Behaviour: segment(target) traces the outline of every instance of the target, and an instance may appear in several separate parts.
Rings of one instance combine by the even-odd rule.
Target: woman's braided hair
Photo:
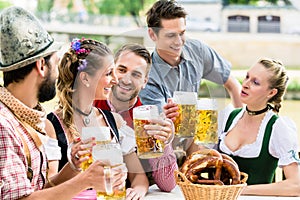
[[[72,96],[77,87],[75,82],[78,74],[82,71],[92,76],[97,73],[95,72],[103,67],[102,62],[104,57],[112,54],[111,50],[103,43],[94,40],[84,39],[74,39],[71,44],[71,46],[67,52],[63,56],[58,68],[59,70],[59,75],[57,83],[57,92],[59,100],[58,104],[61,111],[63,121],[67,128],[69,129],[73,136],[79,136],[79,132],[78,132],[74,123],[73,116],[74,110],[72,106]]]
[[[281,107],[281,103],[283,100],[284,95],[286,91],[287,87],[288,78],[286,70],[282,62],[275,60],[266,58],[262,59],[258,62],[258,63],[262,64],[268,71],[272,73],[272,77],[271,75],[268,81],[271,89],[276,88],[278,93],[268,100],[268,104],[269,103],[274,105],[273,110],[274,111],[278,113]]]

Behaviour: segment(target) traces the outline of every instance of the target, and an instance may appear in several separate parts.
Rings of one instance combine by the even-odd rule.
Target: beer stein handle
[[[105,190],[107,195],[112,195],[113,193],[112,183],[111,176],[111,168],[109,166],[105,166],[104,169],[105,186]]]

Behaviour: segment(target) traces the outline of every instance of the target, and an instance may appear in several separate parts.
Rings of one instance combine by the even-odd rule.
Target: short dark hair
[[[11,83],[15,82],[17,83],[25,79],[26,76],[33,70],[36,65],[36,60],[35,62],[28,64],[28,65],[21,68],[17,69],[11,71],[3,72],[3,77],[4,87],[6,87]],[[45,64],[45,65],[50,66],[49,63],[49,61],[51,57],[53,54],[52,54],[45,57],[44,56]]]
[[[121,53],[125,51],[133,52],[134,54],[143,58],[147,63],[147,69],[146,73],[147,77],[149,72],[150,71],[151,61],[151,56],[149,52],[143,45],[135,43],[131,43],[133,44],[127,44],[123,45],[120,49],[119,48],[115,54],[115,59],[114,57],[115,62],[117,61]]]
[[[154,28],[155,31],[157,29],[156,33],[157,32],[158,32],[157,28],[161,28],[162,27],[161,23],[161,19],[170,19],[181,18],[185,18],[187,14],[183,7],[180,5],[174,0],[160,0],[153,4],[153,5],[147,12],[146,14],[147,18],[147,26],[150,28]]]

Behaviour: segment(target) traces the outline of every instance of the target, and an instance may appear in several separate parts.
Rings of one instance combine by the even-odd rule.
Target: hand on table
[[[139,192],[132,188],[127,188],[126,193],[126,200],[140,200],[145,199],[142,197],[144,196],[139,193]]]

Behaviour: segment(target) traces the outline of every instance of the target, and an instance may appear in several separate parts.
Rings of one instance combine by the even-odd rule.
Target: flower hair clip
[[[78,71],[82,71],[87,67],[87,63],[86,59],[83,59],[81,62],[81,63],[77,68]]]
[[[84,39],[85,38],[80,39],[76,38],[74,38],[71,43],[71,48],[74,50],[77,55],[80,54],[84,53],[88,54],[90,51],[90,50],[83,48],[81,48],[81,43]]]

